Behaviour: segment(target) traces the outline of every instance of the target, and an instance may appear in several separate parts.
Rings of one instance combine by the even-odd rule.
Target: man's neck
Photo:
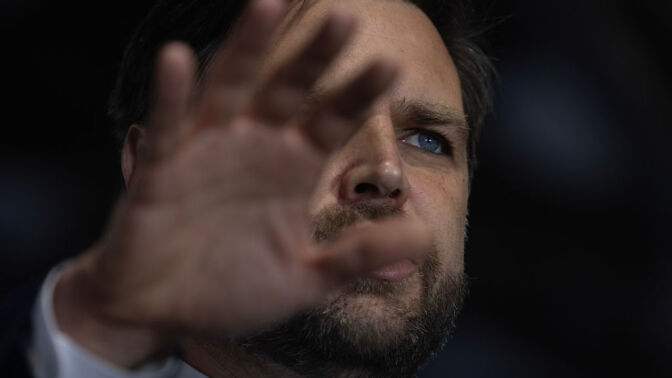
[[[272,361],[251,354],[238,346],[231,343],[221,341],[201,340],[191,339],[184,344],[184,361],[207,376],[212,378],[249,377],[279,377],[296,378],[300,377],[297,373],[287,368]]]

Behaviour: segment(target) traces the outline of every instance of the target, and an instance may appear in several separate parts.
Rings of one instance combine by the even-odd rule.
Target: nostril
[[[354,190],[357,194],[361,194],[369,192],[370,193],[375,194],[379,194],[379,190],[378,189],[375,185],[367,183],[361,183],[357,185],[356,185],[354,189]]]
[[[398,189],[396,189],[389,194],[389,198],[395,199],[396,198],[401,194],[401,191]]]

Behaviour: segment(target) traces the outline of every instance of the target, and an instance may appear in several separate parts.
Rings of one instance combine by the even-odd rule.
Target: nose
[[[347,202],[355,202],[368,201],[384,203],[400,209],[408,199],[409,184],[403,170],[402,163],[398,150],[396,137],[390,118],[383,116],[378,116],[367,121],[348,143],[345,150],[351,161],[349,167],[343,174],[339,191],[340,200]]]

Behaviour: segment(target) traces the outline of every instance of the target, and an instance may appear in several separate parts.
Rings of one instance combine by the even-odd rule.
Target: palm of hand
[[[118,258],[122,249],[129,258],[124,272],[141,270],[136,282],[126,282],[129,286],[157,288],[149,291],[141,290],[136,292],[140,297],[133,299],[138,306],[156,308],[158,291],[164,304],[172,307],[161,311],[173,314],[192,328],[227,331],[233,328],[241,330],[267,323],[311,302],[326,284],[305,260],[310,255],[312,246],[306,214],[308,199],[318,178],[325,154],[314,148],[290,130],[252,124],[248,119],[242,119],[237,127],[211,129],[199,135],[181,152],[143,176],[143,201],[124,214],[123,231],[109,240],[123,241],[133,247],[119,248],[112,255]],[[202,314],[200,320],[193,319],[195,314]]]
[[[171,45],[160,54],[156,77],[155,100],[145,137],[146,145],[140,148],[127,195],[119,203],[101,247],[95,270],[108,314],[125,322],[180,330],[232,334],[249,331],[279,320],[320,300],[329,290],[349,277],[404,257],[420,254],[426,249],[422,226],[392,220],[377,229],[351,233],[333,241],[316,246],[308,232],[307,204],[328,153],[355,132],[365,111],[391,84],[396,70],[388,62],[374,62],[330,100],[312,109],[305,123],[291,123],[309,89],[345,44],[352,31],[352,20],[341,15],[330,18],[311,43],[261,88],[251,88],[258,65],[272,31],[281,20],[281,2],[254,2],[229,40],[225,56],[216,59],[204,82],[208,83],[197,107],[193,107],[194,62],[185,46]],[[305,96],[282,97],[288,88]]]

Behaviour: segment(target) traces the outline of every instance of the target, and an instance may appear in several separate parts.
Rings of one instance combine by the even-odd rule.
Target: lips
[[[412,262],[411,260],[405,259],[372,271],[364,275],[367,277],[375,279],[390,281],[396,281],[401,280],[408,277],[417,271],[417,265]]]

